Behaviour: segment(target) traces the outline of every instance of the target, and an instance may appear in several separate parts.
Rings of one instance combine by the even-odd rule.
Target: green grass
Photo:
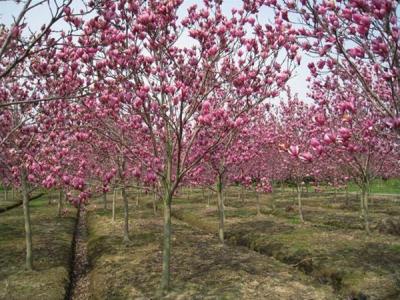
[[[18,207],[4,213],[0,214],[0,299],[64,299],[66,289],[69,279],[69,268],[71,252],[71,244],[75,220],[76,210],[70,207],[67,216],[58,219],[56,205],[48,205],[48,197],[55,197],[51,193],[30,202],[33,240],[34,271],[25,271],[25,236],[22,207]]]
[[[376,193],[377,194],[400,194],[400,179],[389,179],[385,181],[381,179],[374,179],[371,184],[370,191],[372,194]],[[349,191],[352,192],[359,192],[360,190],[358,186],[354,183],[350,183],[349,186]]]

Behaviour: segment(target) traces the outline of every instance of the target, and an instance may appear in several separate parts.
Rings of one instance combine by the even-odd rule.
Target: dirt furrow
[[[90,282],[88,276],[88,266],[87,245],[88,231],[87,233],[86,211],[83,206],[80,210],[75,239],[75,244],[73,266],[71,280],[70,291],[68,299],[71,300],[81,300],[89,298],[89,286]]]

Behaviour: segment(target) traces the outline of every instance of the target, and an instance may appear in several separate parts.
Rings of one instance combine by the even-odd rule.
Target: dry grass
[[[57,218],[57,209],[55,205],[51,206],[47,205],[47,198],[52,195],[47,195],[30,203],[33,235],[34,271],[26,271],[24,267],[25,265],[25,238],[22,207],[18,207],[0,215],[0,299],[22,299],[64,299],[66,289],[69,279],[68,275],[71,251],[71,244],[75,219],[75,209],[71,209],[67,216],[61,219]]]
[[[288,213],[278,206],[280,199],[276,199],[278,208],[274,211],[268,209],[269,199],[265,197],[262,201],[264,211],[278,215],[279,217],[271,215],[256,216],[255,200],[249,192],[243,206],[230,190],[227,199],[228,205],[233,204],[236,208],[228,207],[226,225],[227,229],[226,236],[231,243],[247,247],[268,256],[271,256],[289,265],[294,266],[311,276],[317,281],[332,286],[341,297],[353,297],[358,300],[366,296],[370,299],[397,299],[400,295],[400,271],[398,267],[400,263],[399,239],[393,236],[374,233],[368,237],[362,230],[349,230],[348,228],[356,228],[355,223],[360,223],[357,218],[349,218],[347,229],[342,229],[341,218],[346,215],[353,216],[354,212],[320,208],[306,209],[305,219],[313,221],[305,224],[299,224],[296,211]],[[217,212],[215,208],[206,208],[203,199],[192,197],[190,203],[183,199],[179,201],[179,206],[175,207],[174,215],[194,226],[215,234],[217,230]],[[335,212],[339,218],[333,226],[325,226],[324,223],[335,220]]]
[[[198,230],[174,219],[173,226],[173,237],[171,270],[172,274],[172,290],[162,299],[335,299],[328,288],[313,284],[306,276],[272,258],[261,255],[242,247],[221,246],[214,236]],[[153,217],[151,209],[144,205],[138,208],[131,205],[132,232],[131,237],[132,243],[128,245],[122,244],[122,210],[118,210],[118,222],[112,225],[110,212],[105,212],[101,209],[92,210],[89,214],[89,257],[91,264],[91,290],[93,299],[151,299],[160,298],[157,291],[159,286],[161,267],[161,254],[162,220],[161,216]]]

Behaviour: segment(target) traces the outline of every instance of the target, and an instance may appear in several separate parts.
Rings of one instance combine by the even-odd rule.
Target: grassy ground
[[[370,192],[372,193],[385,194],[400,194],[400,179],[387,179],[389,180],[375,179],[371,184]],[[359,191],[359,187],[353,183],[349,183],[349,191],[353,192],[357,192]]]
[[[7,191],[7,198],[3,189],[0,189],[0,209],[8,207],[13,205],[21,201],[22,200],[19,193],[16,191],[14,192],[14,196],[13,198],[12,191],[10,190]]]
[[[292,268],[285,265],[272,258],[258,254],[243,247],[221,246],[214,236],[174,219],[173,224],[172,267],[172,289],[163,299],[335,299],[328,286],[322,287],[318,284],[312,283],[308,277]],[[122,211],[118,207],[116,224],[111,223],[111,212],[92,206],[88,216],[89,236],[88,248],[89,252],[91,287],[91,298],[96,299],[158,299],[157,292],[160,280],[161,258],[162,216],[153,216],[150,204],[142,199],[138,208],[131,201],[131,245],[122,244]]]
[[[6,198],[4,190],[0,189],[0,212],[1,212],[10,208],[12,208],[17,204],[22,204],[22,200],[20,192],[17,190],[14,191],[14,196],[11,189],[7,191],[7,196]],[[34,199],[45,192],[45,191],[41,189],[37,189],[30,194],[31,198]]]
[[[57,199],[56,194],[48,194],[38,199],[34,200],[30,203],[33,235],[34,272],[24,270],[25,262],[25,237],[22,207],[18,207],[4,213],[0,214],[0,299],[47,299],[51,300],[64,299],[66,286],[69,280],[68,275],[71,251],[71,246],[76,210],[71,207],[65,217],[58,219],[56,205],[48,205],[48,196]]]
[[[368,237],[362,230],[350,230],[361,222],[356,218],[348,217],[349,225],[341,226],[346,214],[355,214],[351,210],[343,212],[338,209],[318,209],[310,210],[306,207],[305,218],[314,220],[303,225],[299,221],[296,211],[286,212],[284,208],[288,201],[285,197],[275,199],[277,207],[273,216],[268,208],[272,199],[262,198],[262,210],[268,214],[256,217],[255,199],[253,193],[247,193],[244,202],[238,200],[237,191],[227,193],[226,230],[227,239],[233,244],[245,246],[266,255],[271,256],[287,264],[298,268],[319,282],[325,283],[334,288],[337,294],[344,298],[351,297],[358,299],[365,297],[369,299],[397,299],[400,295],[400,272],[398,268],[400,264],[400,241],[397,237],[375,233]],[[200,192],[193,191],[189,200],[186,196],[179,199],[174,209],[176,217],[208,232],[217,233],[217,213],[214,202],[211,208],[207,208]],[[331,215],[331,221],[338,215],[338,221],[330,226],[323,226],[327,219],[326,215]],[[281,205],[280,201],[286,204]]]
[[[393,178],[387,180],[377,179],[373,180],[370,185],[370,194],[387,194],[400,195],[400,178]],[[352,193],[359,193],[361,188],[353,182],[349,182],[348,187],[348,191]],[[320,185],[319,188],[320,191],[325,192],[334,193],[335,189],[330,186],[324,185]],[[290,191],[295,192],[295,186],[293,185],[289,187],[285,184],[283,189],[286,191]],[[281,190],[282,188],[281,184],[276,184],[274,187],[275,190]],[[343,188],[336,192],[344,193],[347,191]],[[308,190],[310,191],[314,191],[314,187],[310,186],[309,185]]]

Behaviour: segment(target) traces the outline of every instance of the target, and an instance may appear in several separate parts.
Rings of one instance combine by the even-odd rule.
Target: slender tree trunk
[[[219,228],[218,233],[219,239],[221,243],[224,243],[224,227],[225,217],[224,206],[223,191],[223,187],[222,176],[218,174],[217,179],[217,193],[219,220]]]
[[[367,234],[370,234],[369,218],[368,199],[368,188],[367,186],[363,186],[362,189],[361,200],[360,202],[363,220],[364,220],[364,227]]]
[[[206,206],[208,209],[209,205],[208,192],[207,194],[204,188],[202,188],[202,191],[203,199],[206,200]]]
[[[115,222],[115,214],[116,204],[117,190],[118,189],[114,188],[113,193],[112,208],[112,222]]]
[[[128,242],[130,241],[129,234],[129,207],[128,200],[125,187],[125,184],[123,184],[121,191],[123,200],[124,208],[124,221],[123,240],[124,242]]]
[[[297,197],[298,207],[300,220],[303,224],[304,222],[304,220],[302,208],[301,194],[301,190],[299,184],[297,184]]]
[[[152,202],[153,206],[153,210],[154,216],[157,216],[157,193],[154,192],[153,196],[153,200]]]
[[[25,229],[26,251],[26,267],[29,271],[33,269],[33,265],[32,242],[32,238],[31,221],[30,217],[29,198],[27,178],[26,170],[22,168],[21,173],[21,188],[23,204],[24,219]]]
[[[8,200],[8,190],[6,185],[4,185],[4,199],[6,203]]]
[[[165,146],[166,154],[165,175],[162,180],[163,196],[164,219],[163,242],[162,263],[161,286],[161,291],[163,292],[169,289],[170,285],[170,269],[171,247],[172,228],[171,221],[171,206],[174,189],[176,186],[172,187],[172,173],[173,151],[173,146],[171,142],[167,136],[167,142]],[[169,137],[170,132],[168,126],[166,130]]]
[[[58,203],[58,217],[60,218],[62,216],[63,206],[63,191],[61,188],[59,192]]]
[[[338,188],[334,187],[334,199],[335,203],[337,199],[337,189]]]
[[[139,199],[141,196],[140,188],[139,188],[136,194],[136,206],[139,206]]]
[[[170,190],[169,192],[170,186],[170,182],[164,185],[165,190],[163,199],[164,213],[164,222],[163,241],[162,268],[161,287],[162,291],[168,290],[170,285],[170,268],[171,246],[171,238],[172,234],[171,217],[171,212],[172,194]]]
[[[256,190],[257,209],[257,216],[260,216],[261,215],[260,200],[259,194]]]
[[[13,186],[12,188],[12,200],[14,203],[15,199],[15,190]]]
[[[273,192],[271,195],[271,199],[272,209],[275,210],[276,208],[275,198],[275,194]]]
[[[349,196],[348,185],[346,185],[346,207],[349,207],[350,205]]]
[[[243,204],[245,200],[244,194],[244,190],[242,184],[240,187],[240,197]]]
[[[103,209],[106,210],[107,210],[107,192],[103,191],[102,195],[103,201]]]

